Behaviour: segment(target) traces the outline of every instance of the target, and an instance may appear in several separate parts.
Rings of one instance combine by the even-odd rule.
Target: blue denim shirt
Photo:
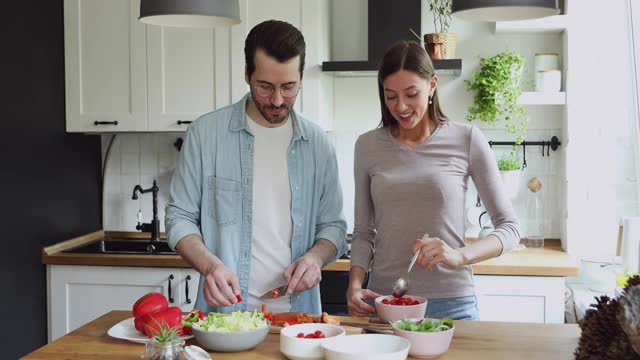
[[[247,299],[251,259],[252,231],[253,136],[246,123],[245,106],[250,97],[248,93],[241,101],[200,117],[188,129],[170,188],[170,198],[166,209],[165,224],[169,244],[174,248],[181,239],[190,234],[199,234],[208,249],[219,258],[238,276],[242,296]],[[343,205],[335,150],[323,130],[317,125],[306,120],[298,113],[291,111],[290,119],[293,125],[293,135],[288,154],[288,166],[292,197],[291,212],[293,225],[292,240],[292,259],[297,259],[310,249],[318,239],[327,239],[337,247],[337,255],[335,260],[346,252],[346,223],[342,214]],[[320,315],[321,309],[319,286],[291,296],[291,310]],[[204,277],[201,277],[195,306],[204,311],[228,312],[238,310],[246,310],[247,301],[223,308],[217,308],[207,305],[202,293]]]

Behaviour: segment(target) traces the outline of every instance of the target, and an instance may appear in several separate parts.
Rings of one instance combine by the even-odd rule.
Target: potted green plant
[[[479,68],[475,71],[470,79],[465,81],[468,90],[474,92],[473,104],[468,108],[469,114],[465,117],[469,121],[478,120],[494,125],[503,121],[507,132],[514,135],[516,144],[520,144],[524,139],[524,134],[526,130],[527,116],[523,106],[517,102],[521,94],[520,85],[524,67],[524,58],[506,48],[504,51],[489,58],[481,58]]]
[[[503,183],[505,192],[509,198],[513,198],[517,195],[520,183],[521,165],[521,161],[518,155],[513,151],[504,155],[497,160],[498,166]]]
[[[143,359],[154,360],[180,360],[183,347],[185,342],[180,337],[179,333],[180,331],[178,327],[172,328],[163,322],[156,331],[154,328],[152,331],[153,336],[151,337],[150,341],[146,343],[146,351]]]
[[[452,0],[427,0],[429,11],[433,16],[434,28],[434,33],[424,34],[425,47],[431,59],[451,59],[455,57],[456,41],[456,34],[448,32],[451,22],[451,8]]]

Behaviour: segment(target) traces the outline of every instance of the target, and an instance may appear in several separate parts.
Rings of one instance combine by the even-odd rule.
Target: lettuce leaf
[[[433,332],[446,331],[453,328],[453,321],[449,318],[445,318],[440,320],[426,319],[419,321],[403,320],[399,320],[393,323],[392,325],[401,330],[409,331],[422,332]]]
[[[208,313],[206,317],[194,324],[194,327],[201,330],[214,332],[225,333],[255,330],[268,326],[268,322],[263,318],[263,314],[254,310],[253,312],[243,311],[237,311],[230,313],[220,313],[212,312]]]

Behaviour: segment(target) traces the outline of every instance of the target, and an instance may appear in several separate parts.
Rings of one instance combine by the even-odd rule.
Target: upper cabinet
[[[94,0],[64,0],[66,121],[66,129],[70,132],[137,131],[147,130],[147,101],[146,26],[137,20],[139,9],[139,1],[121,0],[98,1]]]
[[[203,29],[148,26],[138,21],[140,0],[64,0],[66,99],[67,132],[184,131],[191,121],[206,113],[237,101],[249,90],[244,77],[244,40],[253,26],[267,19],[277,19],[289,22],[303,31],[307,45],[306,63],[303,86],[295,108],[328,130],[330,121],[331,97],[327,94],[332,85],[331,79],[321,72],[320,64],[329,56],[329,1],[280,0],[267,2],[260,0],[240,0],[241,24],[228,28]]]
[[[148,131],[181,131],[187,128],[189,122],[194,120],[201,115],[231,103],[229,64],[229,29],[200,29],[147,26],[148,119]]]
[[[229,75],[230,61],[229,57],[230,29],[194,29],[148,26],[138,21],[140,0],[65,0],[65,53],[67,120],[67,131],[72,132],[175,131],[182,131],[199,116],[231,102]]]

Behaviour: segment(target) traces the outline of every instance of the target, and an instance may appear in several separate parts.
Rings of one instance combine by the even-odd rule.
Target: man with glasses
[[[319,287],[322,267],[342,255],[346,249],[346,224],[342,215],[342,195],[339,182],[335,151],[322,129],[292,109],[301,87],[305,55],[305,41],[299,30],[285,22],[270,20],[257,25],[250,31],[245,42],[245,79],[251,91],[237,103],[202,116],[189,127],[170,188],[170,200],[166,209],[166,230],[169,244],[202,275],[195,307],[203,310],[224,312],[259,308],[264,303],[273,312],[299,311],[319,314],[321,310]],[[272,299],[260,298],[272,289],[285,285],[282,295]]]

